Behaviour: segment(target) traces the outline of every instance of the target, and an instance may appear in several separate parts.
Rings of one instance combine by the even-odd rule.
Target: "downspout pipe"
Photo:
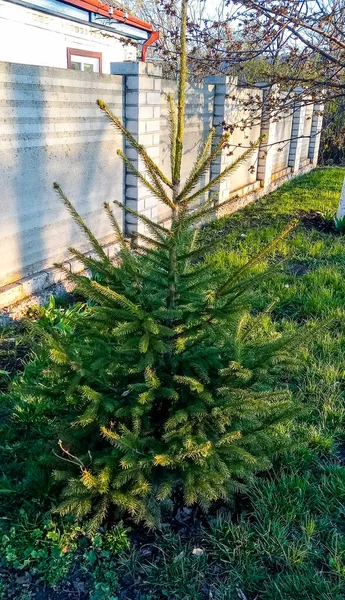
[[[159,39],[159,32],[157,31],[152,31],[149,37],[142,47],[141,60],[142,62],[146,62],[147,56],[147,51],[149,46],[150,46]]]

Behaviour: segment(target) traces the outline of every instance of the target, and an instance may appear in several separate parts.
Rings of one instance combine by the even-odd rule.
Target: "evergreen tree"
[[[118,262],[114,265],[57,183],[54,188],[90,241],[96,257],[86,257],[72,247],[72,253],[93,276],[67,274],[88,301],[88,308],[83,312],[78,311],[67,330],[57,328],[39,329],[41,339],[34,368],[29,365],[22,379],[15,384],[12,392],[17,399],[17,420],[30,413],[31,423],[43,415],[48,424],[41,460],[46,461],[47,450],[53,449],[54,474],[62,489],[61,512],[90,518],[90,531],[95,531],[111,509],[153,526],[160,521],[161,507],[170,505],[179,496],[188,505],[199,503],[206,511],[212,500],[227,498],[257,471],[268,467],[273,455],[290,443],[290,423],[297,407],[287,392],[275,388],[275,373],[291,360],[287,340],[265,330],[266,339],[260,337],[264,315],[253,319],[247,312],[248,294],[263,275],[247,276],[252,266],[290,231],[291,225],[262,252],[224,281],[210,263],[202,260],[207,250],[198,243],[198,223],[214,210],[215,195],[211,192],[205,203],[193,210],[194,201],[206,193],[244,161],[261,140],[206,185],[198,187],[201,177],[229,141],[226,134],[214,143],[214,130],[210,132],[187,180],[181,184],[186,78],[186,0],[182,0],[181,49],[177,109],[169,96],[171,127],[171,178],[166,176],[102,101],[98,101],[100,108],[137,151],[146,171],[139,171],[120,150],[127,168],[171,211],[171,226],[167,229],[117,202],[117,206],[134,215],[147,227],[145,233],[138,233],[133,247],[129,248],[110,205],[104,205],[120,249]]]

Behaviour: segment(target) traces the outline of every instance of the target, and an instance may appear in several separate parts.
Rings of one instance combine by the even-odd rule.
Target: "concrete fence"
[[[125,167],[115,151],[120,147],[142,169],[135,151],[127,146],[96,105],[97,98],[104,100],[160,166],[168,175],[170,163],[170,145],[168,124],[167,93],[176,94],[177,82],[162,79],[160,67],[137,62],[111,63],[111,76],[53,68],[0,63],[0,179],[1,183],[0,216],[0,309],[58,281],[61,276],[53,266],[55,262],[68,261],[68,247],[73,246],[85,252],[89,251],[87,243],[54,192],[52,185],[56,180],[110,253],[114,253],[113,235],[103,210],[103,203],[118,199],[156,221],[164,222],[170,219],[167,211]],[[239,168],[217,186],[219,204],[229,201],[219,210],[219,214],[233,211],[277,187],[291,177],[307,171],[317,164],[322,118],[322,106],[302,103],[298,93],[293,109],[272,120],[258,113],[252,127],[242,126],[247,117],[242,104],[254,90],[237,86],[236,80],[226,77],[210,77],[201,85],[188,87],[187,98],[184,156],[182,174],[185,179],[211,126],[216,127],[216,137],[222,133],[224,123],[238,123],[230,137],[231,153],[227,147],[203,177],[202,186],[229,164],[264,132],[267,139]],[[129,214],[125,217],[116,212],[127,233],[142,229],[142,224]],[[262,87],[255,90],[256,97],[264,98],[266,91]],[[71,270],[81,269],[79,264],[69,261]]]

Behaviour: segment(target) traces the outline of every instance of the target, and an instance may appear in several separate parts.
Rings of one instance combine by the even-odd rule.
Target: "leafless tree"
[[[240,83],[254,86],[258,83],[266,83],[263,105],[254,89],[242,103],[248,112],[247,126],[253,123],[252,114],[260,114],[262,108],[267,117],[279,120],[292,110],[296,102],[301,100],[315,104],[329,103],[345,97],[345,0],[218,0],[189,0],[188,33],[189,73],[196,79],[215,74],[238,76]],[[131,8],[144,18],[152,22],[162,35],[154,59],[162,61],[167,76],[176,76],[176,58],[179,47],[178,33],[180,21],[179,4],[170,0],[129,0]],[[229,129],[243,124],[227,123]],[[276,93],[277,89],[284,93]]]
[[[226,0],[219,0],[211,3],[206,0],[188,0],[188,48],[190,72],[196,78],[201,77],[205,74],[203,58],[207,59],[211,47],[219,34],[215,35],[221,25],[226,30],[226,23],[231,16],[232,10],[227,4]],[[160,38],[150,53],[151,60],[159,60],[163,65],[164,74],[175,78],[177,69],[177,59],[179,51],[180,5],[172,0],[128,0],[127,5],[135,14],[153,24],[154,28],[160,32]],[[204,41],[207,31],[208,38],[206,45]]]

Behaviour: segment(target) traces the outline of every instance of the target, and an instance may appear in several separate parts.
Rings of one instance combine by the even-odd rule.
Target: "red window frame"
[[[73,55],[75,55],[83,57],[95,58],[99,59],[99,73],[102,73],[102,53],[98,52],[89,51],[77,48],[67,48],[67,68],[71,70],[72,56]]]

